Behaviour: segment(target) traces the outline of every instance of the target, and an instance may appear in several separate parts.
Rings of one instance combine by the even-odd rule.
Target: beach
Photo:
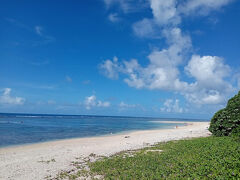
[[[129,150],[133,150],[152,145],[159,142],[183,139],[197,137],[205,137],[211,135],[208,130],[209,122],[180,122],[182,123],[186,123],[186,126],[182,126],[171,129],[150,130],[127,132],[119,134],[106,136],[83,138],[78,138],[54,141],[25,145],[16,146],[0,148],[0,179],[7,180],[29,180],[36,179],[34,180],[50,179],[56,177],[56,175],[62,171],[69,171],[74,168],[71,162],[78,160],[82,160],[92,154],[99,156],[109,156],[122,151]]]

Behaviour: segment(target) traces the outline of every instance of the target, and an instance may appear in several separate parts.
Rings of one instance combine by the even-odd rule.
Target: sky
[[[101,0],[77,1],[73,0],[1,0],[0,13],[0,113],[30,113],[63,114],[105,115],[128,116],[139,116],[175,118],[187,118],[210,119],[215,112],[225,106],[228,99],[236,94],[240,88],[240,21],[240,1],[232,0]]]

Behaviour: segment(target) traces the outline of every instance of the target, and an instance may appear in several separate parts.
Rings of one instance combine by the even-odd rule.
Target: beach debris
[[[90,162],[94,162],[97,160],[105,158],[105,156],[99,155],[92,153],[87,156],[85,156],[75,157],[76,161],[72,161],[70,165],[72,166],[72,168],[68,170],[62,171],[57,174],[56,177],[49,177],[48,180],[59,180],[76,179],[82,179],[86,180],[97,179],[104,179],[102,175],[94,174],[90,172],[89,164]]]
[[[97,155],[93,153],[92,153],[88,156],[93,157],[97,157]]]
[[[45,160],[47,161],[41,160],[37,162],[41,163],[44,163],[49,164],[51,162],[55,162],[57,161],[53,158],[50,160]]]
[[[130,136],[126,136],[123,138],[130,138]]]

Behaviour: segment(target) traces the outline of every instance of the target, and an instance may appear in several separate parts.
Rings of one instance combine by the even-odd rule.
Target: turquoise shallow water
[[[182,124],[162,123],[156,123],[156,121],[191,121],[184,119],[168,119],[133,117],[100,116],[82,116],[58,115],[14,114],[0,114],[0,147],[30,143],[35,143],[48,141],[62,139],[81,137],[85,137],[98,136],[118,133],[126,131],[158,129],[174,128],[176,125],[181,125]]]

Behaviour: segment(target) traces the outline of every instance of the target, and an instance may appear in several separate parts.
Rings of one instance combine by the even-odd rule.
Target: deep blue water
[[[141,130],[167,128],[173,128],[178,124],[162,123],[156,123],[157,121],[176,120],[182,121],[184,119],[165,119],[133,117],[122,117],[100,116],[86,116],[54,115],[12,114],[0,113],[0,147],[12,145],[17,145],[21,144],[42,142],[46,141],[69,138],[82,137],[98,136],[119,133],[125,131]]]

